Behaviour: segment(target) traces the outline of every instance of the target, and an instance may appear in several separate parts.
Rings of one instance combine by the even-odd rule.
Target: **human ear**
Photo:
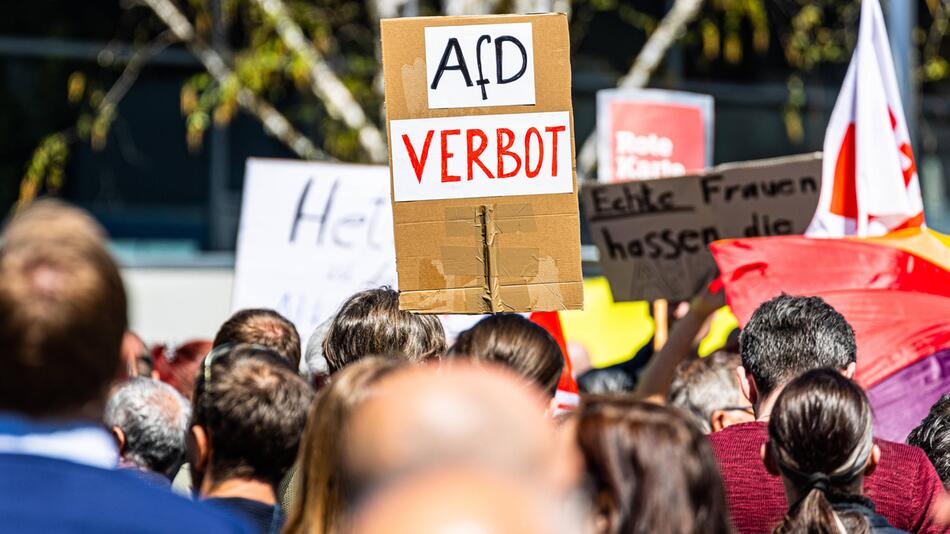
[[[208,462],[209,452],[208,437],[205,429],[199,425],[192,425],[189,430],[186,446],[188,459],[193,469],[202,472],[206,470]]]
[[[117,426],[112,426],[110,430],[116,442],[119,453],[121,456],[124,451],[126,444],[126,437],[123,430]]]
[[[876,444],[872,446],[871,454],[869,455],[865,469],[865,475],[868,476],[872,474],[876,469],[880,461],[881,455],[881,451],[879,447]]]
[[[752,376],[741,365],[736,368],[736,374],[740,389],[747,400],[754,405],[757,401],[758,393]]]
[[[842,373],[845,377],[849,379],[853,379],[856,371],[856,362],[850,362],[843,370],[842,368]]]

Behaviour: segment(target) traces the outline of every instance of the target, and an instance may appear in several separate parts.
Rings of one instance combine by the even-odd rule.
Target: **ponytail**
[[[774,534],[851,534],[868,532],[868,526],[866,521],[862,521],[863,525],[856,525],[857,529],[847,529],[843,521],[834,511],[823,490],[816,487],[811,489],[806,496],[790,508],[782,523],[775,529]],[[850,518],[849,523],[861,518]]]
[[[774,532],[781,534],[864,534],[871,530],[867,520],[860,512],[836,512],[831,504],[863,498],[861,494],[862,477],[874,448],[871,410],[864,392],[854,383],[835,370],[820,369],[807,372],[787,385],[777,399],[770,418],[767,454],[786,482],[795,488],[794,495],[800,498],[790,508],[783,522]]]

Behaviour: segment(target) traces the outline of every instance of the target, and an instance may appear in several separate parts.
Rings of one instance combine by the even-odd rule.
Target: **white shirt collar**
[[[0,453],[32,455],[56,459],[106,469],[115,468],[118,464],[118,449],[112,436],[102,428],[92,425],[81,425],[65,426],[58,428],[39,425],[32,426],[23,431],[24,425],[20,424],[17,432],[4,432],[0,427]]]

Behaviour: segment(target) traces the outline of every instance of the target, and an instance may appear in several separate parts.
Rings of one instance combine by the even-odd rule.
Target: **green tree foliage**
[[[230,123],[242,108],[241,91],[248,91],[261,101],[269,104],[329,156],[344,161],[367,161],[369,157],[356,130],[331,116],[325,102],[311,90],[312,65],[283,40],[274,19],[261,10],[259,0],[171,0],[170,5],[180,11],[194,29],[194,40],[221,55],[230,71],[223,79],[209,71],[196,72],[181,86],[179,111],[185,119],[188,148],[199,151],[209,127]],[[856,39],[860,0],[707,0],[698,19],[683,30],[679,40],[695,71],[736,77],[744,64],[747,72],[756,72],[756,64],[779,62],[790,95],[783,110],[788,138],[796,140],[803,136],[800,111],[806,104],[805,86],[823,66],[847,62]],[[143,1],[128,6],[129,27],[119,29],[135,44],[136,52],[112,86],[118,68],[104,73],[76,72],[70,77],[66,92],[78,115],[74,127],[47,136],[40,142],[26,168],[20,190],[21,203],[32,199],[39,192],[60,187],[70,145],[76,142],[89,143],[95,150],[104,147],[119,109],[119,102],[149,58],[169,46],[186,46]],[[377,23],[371,10],[372,1],[340,0],[282,0],[287,12],[314,49],[327,63],[372,124],[379,128],[383,123]],[[639,43],[655,29],[668,3],[628,0],[574,0],[571,15],[572,50],[579,50],[597,18],[613,17],[631,31],[622,38]],[[950,0],[920,0],[927,10],[914,35],[920,57],[918,80],[926,87],[949,78],[947,31]],[[422,14],[438,14],[438,1],[421,1]],[[500,11],[512,9],[512,1],[498,2]],[[635,57],[621,58],[628,68]]]

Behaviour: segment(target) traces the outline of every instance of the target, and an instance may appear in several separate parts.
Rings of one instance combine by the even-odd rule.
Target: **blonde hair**
[[[400,360],[369,357],[349,365],[339,372],[333,375],[329,383],[318,395],[311,409],[300,447],[297,463],[297,487],[283,534],[334,534],[340,531],[346,504],[345,500],[346,494],[343,455],[346,444],[344,430],[347,421],[354,409],[370,395],[372,386],[384,377],[406,364]]]

